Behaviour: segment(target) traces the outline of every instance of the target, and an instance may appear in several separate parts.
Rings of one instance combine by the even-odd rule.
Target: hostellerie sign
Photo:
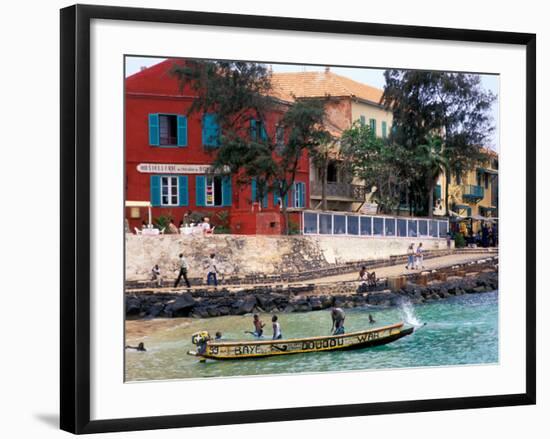
[[[212,169],[210,165],[194,165],[172,164],[159,164],[145,163],[141,163],[137,165],[137,170],[142,173],[149,173],[192,174],[204,174],[211,173]]]

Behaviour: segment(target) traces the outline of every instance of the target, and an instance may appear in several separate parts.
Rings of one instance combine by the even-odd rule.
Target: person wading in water
[[[333,307],[331,311],[332,323],[331,333],[334,335],[344,334],[345,330],[344,328],[345,312],[341,308],[337,307]]]

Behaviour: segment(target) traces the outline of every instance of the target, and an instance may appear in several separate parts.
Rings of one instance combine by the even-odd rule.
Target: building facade
[[[271,76],[276,95],[284,99],[325,99],[326,128],[336,139],[356,121],[369,125],[376,135],[382,138],[388,137],[392,126],[393,118],[391,111],[386,111],[380,102],[384,91],[331,72],[329,67],[322,72],[275,73]],[[362,181],[350,175],[339,156],[339,146],[337,141],[330,156],[326,171],[327,184],[326,189],[327,209],[331,210],[355,212],[362,207],[370,190]],[[312,208],[320,209],[322,204],[322,172],[318,165],[310,161],[310,201]]]
[[[450,180],[448,200],[449,206],[451,211],[462,217],[468,217],[479,220],[486,218],[498,218],[498,156],[495,152],[487,151],[489,158],[486,162],[482,162],[472,169],[467,172],[461,173],[453,173]],[[477,231],[477,227],[474,227],[474,231]]]
[[[269,192],[259,200],[254,182],[244,185],[239,183],[236,175],[214,175],[210,169],[220,145],[220,132],[215,113],[188,114],[191,104],[196,97],[191,88],[180,89],[177,79],[169,74],[174,60],[166,60],[126,78],[125,87],[125,190],[127,203],[126,216],[131,230],[148,221],[147,207],[140,207],[150,202],[153,219],[163,216],[172,218],[176,225],[186,217],[209,216],[214,225],[230,229],[232,233],[251,234],[255,233],[278,234],[282,231],[281,202],[275,194]],[[309,207],[309,159],[305,153],[300,159],[294,185],[285,201],[288,207],[300,209]],[[276,136],[279,122],[283,115],[285,107],[282,103],[279,110],[267,115],[262,124],[250,118],[250,134],[262,136]]]

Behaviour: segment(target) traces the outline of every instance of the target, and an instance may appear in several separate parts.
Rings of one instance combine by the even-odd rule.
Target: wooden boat
[[[273,356],[306,353],[349,350],[366,348],[390,343],[413,333],[414,327],[404,328],[404,323],[398,323],[378,328],[337,335],[277,340],[235,341],[211,341],[207,332],[195,334],[192,339],[198,350],[188,352],[189,355],[197,356],[202,359],[231,360],[269,357]]]

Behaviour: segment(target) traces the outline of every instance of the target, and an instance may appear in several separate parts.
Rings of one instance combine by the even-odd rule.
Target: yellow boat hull
[[[284,355],[359,349],[390,343],[412,333],[414,328],[403,328],[403,323],[396,324],[373,329],[338,335],[282,340],[272,340],[228,342],[207,341],[205,352],[201,353],[193,351],[187,353],[193,355],[204,359],[229,360],[261,358]]]

